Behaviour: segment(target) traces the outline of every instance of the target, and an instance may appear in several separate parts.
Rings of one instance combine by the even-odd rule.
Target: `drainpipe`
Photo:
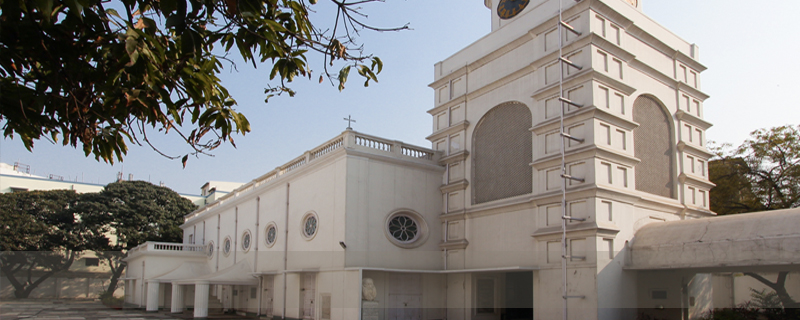
[[[445,220],[444,241],[445,245],[446,244],[448,240],[449,234],[448,220]],[[444,270],[448,270],[447,266],[448,250],[445,246],[444,251]]]
[[[238,241],[238,207],[239,206],[235,207],[235,222],[233,242],[233,249],[232,247],[233,253],[233,261],[235,265],[237,261]]]
[[[357,311],[358,309],[358,319],[362,319],[363,307],[363,303],[362,301],[363,297],[363,293],[359,292],[357,302],[358,300],[359,305]],[[363,268],[359,268],[359,281],[358,283],[363,285]]]
[[[256,216],[255,237],[251,239],[251,243],[254,242],[254,246],[255,253],[254,258],[253,271],[254,273],[258,272],[258,245],[260,240],[259,235],[260,223],[259,225],[260,217],[260,197],[256,197]],[[263,278],[260,274],[258,277],[259,281],[257,299],[258,299],[257,308],[257,315],[261,315],[262,297],[262,290]]]
[[[287,279],[288,273],[286,272],[288,269],[288,235],[289,203],[290,189],[290,185],[291,184],[287,183],[286,188],[286,201],[285,224],[284,230],[285,232],[285,236],[284,240],[285,244],[284,253],[284,261],[283,284],[283,302],[282,319],[286,319],[287,297]]]
[[[221,216],[217,213],[218,218],[217,229],[216,256],[216,266],[215,271],[219,271],[219,263],[220,235],[220,230]]]
[[[448,317],[448,308],[447,304],[448,288],[449,276],[446,272],[444,275],[445,279],[445,319],[449,318]],[[444,242],[447,243],[449,235],[449,229],[448,220],[445,220]],[[444,270],[448,270],[447,266],[448,254],[448,250],[445,246],[444,251]],[[449,171],[449,164],[448,169]],[[450,197],[445,197],[448,198]]]

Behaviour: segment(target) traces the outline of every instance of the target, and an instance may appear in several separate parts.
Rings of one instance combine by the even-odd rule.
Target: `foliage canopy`
[[[189,155],[205,153],[227,142],[235,146],[231,135],[249,133],[250,125],[246,117],[234,109],[236,102],[217,77],[229,53],[239,54],[247,63],[267,62],[272,64],[266,91],[267,97],[282,93],[295,94],[286,84],[300,77],[313,77],[306,58],[309,53],[321,54],[324,60],[319,82],[326,77],[343,89],[351,68],[355,68],[367,86],[382,69],[381,59],[363,53],[355,38],[359,30],[399,30],[407,27],[383,29],[372,27],[360,21],[366,17],[359,12],[363,4],[383,0],[330,0],[338,10],[332,27],[318,28],[309,20],[310,7],[316,0],[1,0],[0,5],[0,119],[5,137],[18,136],[30,151],[35,140],[46,139],[70,145],[107,162],[123,159],[128,142],[150,144],[147,131],[174,132],[190,146],[192,151],[182,157],[184,166]],[[339,72],[328,71],[340,60]]]
[[[107,185],[102,192],[78,194],[71,190],[29,191],[0,194],[0,268],[14,288],[16,297],[25,299],[39,285],[55,273],[67,270],[83,251],[95,251],[98,257],[106,260],[113,273],[107,292],[114,292],[118,280],[126,267],[121,259],[127,251],[147,241],[182,242],[182,232],[180,228],[184,216],[197,208],[192,202],[167,188],[156,186],[146,181],[122,181]]]
[[[78,195],[72,190],[55,190],[51,191],[41,191],[19,192],[0,194],[0,258],[0,268],[10,284],[15,288],[15,297],[26,298],[40,284],[57,272],[68,269],[81,251],[96,247],[107,242],[106,238],[93,231],[91,227],[76,217],[69,209],[77,204]]]
[[[800,126],[788,126],[760,129],[751,133],[751,138],[735,149],[727,152],[723,149],[731,145],[724,145],[716,150],[718,157],[709,164],[709,177],[717,186],[711,190],[711,210],[720,214],[727,214],[791,208],[800,207]]]
[[[106,293],[110,295],[116,290],[117,281],[122,275],[126,265],[121,260],[127,251],[147,241],[183,243],[183,232],[180,226],[184,221],[184,216],[197,208],[193,203],[169,188],[154,185],[145,181],[121,181],[107,185],[100,193],[88,193],[80,195],[79,200],[73,211],[78,213],[84,221],[106,236],[113,234],[117,239],[108,239],[107,244],[93,248],[99,257],[105,260],[111,270],[112,276]]]

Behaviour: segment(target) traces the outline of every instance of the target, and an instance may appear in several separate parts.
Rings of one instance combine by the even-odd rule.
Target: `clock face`
[[[498,5],[497,12],[498,16],[502,19],[510,19],[514,17],[520,13],[528,4],[531,0],[501,0]],[[636,0],[629,0],[634,1]]]

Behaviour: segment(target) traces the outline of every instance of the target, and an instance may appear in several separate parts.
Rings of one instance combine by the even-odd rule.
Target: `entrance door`
[[[387,315],[388,320],[422,320],[422,295],[421,274],[390,274],[387,288],[388,296],[388,310]]]
[[[262,310],[262,314],[269,318],[273,317],[273,298],[274,276],[264,276],[262,280],[262,304],[261,302]]]
[[[311,273],[304,273],[302,277],[302,285],[301,292],[302,304],[302,308],[301,313],[302,319],[314,319],[315,303],[314,305],[315,293],[315,274]]]

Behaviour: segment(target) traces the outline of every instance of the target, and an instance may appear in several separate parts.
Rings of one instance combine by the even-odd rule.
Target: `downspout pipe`
[[[286,319],[287,297],[287,279],[288,273],[286,272],[288,269],[288,240],[289,232],[288,234],[289,216],[289,205],[290,189],[290,185],[291,184],[287,183],[286,188],[286,201],[285,222],[284,231],[285,235],[284,242],[285,243],[284,250],[284,262],[283,285],[283,300],[282,319]]]

